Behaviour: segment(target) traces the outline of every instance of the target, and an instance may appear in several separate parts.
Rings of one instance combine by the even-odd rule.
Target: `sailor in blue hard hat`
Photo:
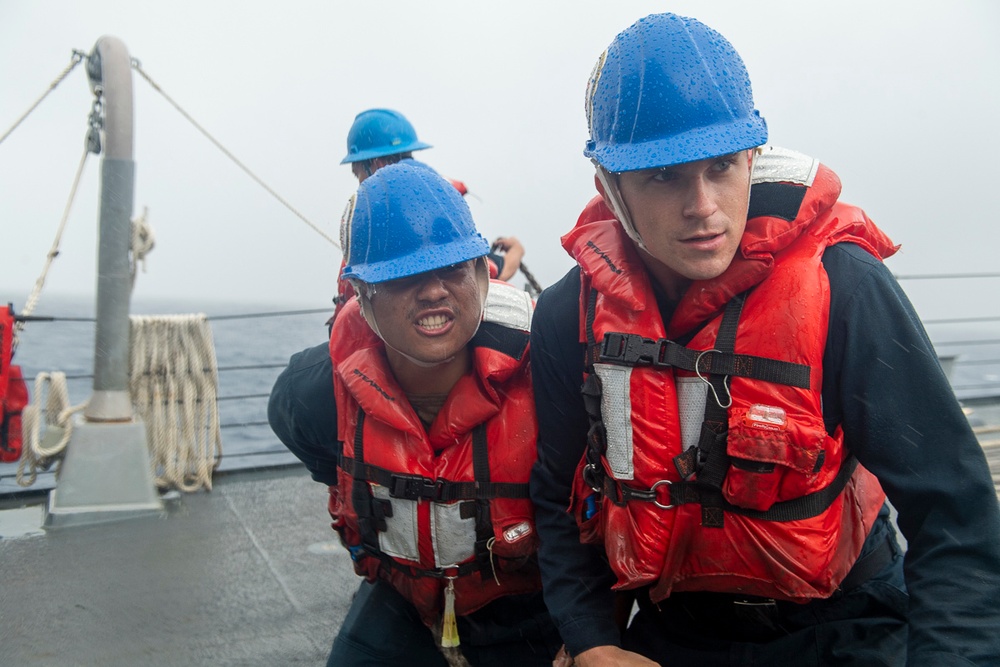
[[[361,183],[379,168],[411,157],[413,152],[430,148],[430,144],[420,141],[413,126],[404,115],[394,110],[377,108],[363,111],[357,115],[348,133],[347,140],[347,155],[342,159],[341,164],[351,164],[352,171]]]
[[[734,256],[743,232],[749,198],[750,175],[755,149],[767,141],[767,125],[754,106],[749,77],[738,53],[721,35],[697,21],[674,15],[654,15],[641,20],[619,36],[594,66],[587,88],[586,111],[590,135],[584,153],[595,165],[599,190],[643,255],[661,275],[677,274],[679,281],[666,280],[668,291],[692,278],[716,277],[727,267]],[[661,182],[668,170],[675,181],[689,183],[688,176],[713,174],[712,184],[724,174],[743,183],[718,202],[723,213],[696,231],[672,229],[670,224],[652,219],[644,235],[637,227],[648,219],[630,210],[624,199],[630,199],[632,207],[658,206],[641,187],[644,170],[659,169]],[[659,49],[663,60],[645,56],[647,49]]]
[[[414,152],[433,147],[419,139],[412,123],[401,113],[392,109],[375,108],[362,111],[356,117],[347,135],[347,153],[340,164],[350,164],[355,177],[362,183],[383,167],[412,159]],[[501,236],[494,240],[488,252],[488,265],[491,277],[506,281],[511,279],[521,267],[521,260],[525,252],[523,245],[515,236]],[[338,295],[335,300],[338,313],[343,303],[353,296],[353,291],[348,282],[338,278]],[[458,180],[448,179],[449,183],[464,197],[469,191],[464,183]],[[343,222],[340,233],[344,234]],[[332,324],[335,315],[327,324]]]
[[[386,344],[388,354],[399,354],[402,358],[419,366],[449,364],[476,333],[485,305],[489,282],[489,271],[486,258],[490,246],[476,228],[468,206],[458,191],[426,165],[414,160],[406,160],[381,169],[363,182],[354,200],[346,223],[344,279],[350,282],[358,294],[364,318]],[[461,293],[462,299],[453,293],[444,306],[438,302],[426,315],[407,322],[408,310],[399,308],[399,300],[389,297],[401,291],[421,289],[425,284],[449,287]]]
[[[538,459],[532,472],[531,493],[541,540],[539,559],[546,601],[567,648],[560,661],[581,667],[673,665],[892,665],[997,665],[1000,649],[1000,512],[989,467],[913,308],[883,261],[898,249],[861,209],[840,201],[841,181],[827,165],[794,151],[767,146],[767,126],[756,109],[744,61],[725,37],[696,19],[670,14],[647,15],[619,34],[600,58],[588,82],[586,110],[590,135],[583,153],[594,162],[598,192],[561,243],[578,265],[540,295],[531,329],[532,374],[538,420]],[[897,538],[896,524],[906,539],[905,555]],[[894,525],[886,498],[899,513]]]
[[[561,642],[545,608],[536,561],[537,538],[527,486],[536,451],[528,343],[532,303],[527,293],[501,281],[489,281],[485,258],[490,246],[475,227],[468,205],[456,189],[426,165],[409,159],[380,168],[362,183],[345,217],[345,277],[358,293],[338,315],[329,341],[294,356],[273,387],[268,418],[277,436],[308,467],[314,479],[329,486],[329,512],[358,575],[364,577],[333,643],[327,664],[331,667],[374,665],[518,665],[522,667],[550,667]]]

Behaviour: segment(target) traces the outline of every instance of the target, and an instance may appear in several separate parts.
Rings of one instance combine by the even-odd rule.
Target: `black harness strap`
[[[806,389],[810,388],[810,367],[805,365],[762,357],[717,350],[707,352],[690,349],[674,341],[666,339],[652,340],[636,334],[609,332],[604,336],[598,357],[600,361],[627,366],[652,366],[662,368],[675,367],[691,372],[736,376]]]
[[[702,526],[723,527],[725,511],[761,520],[784,522],[814,517],[826,510],[848,484],[859,462],[852,456],[845,458],[837,475],[827,487],[808,495],[776,503],[765,512],[733,505],[723,498],[721,487],[731,463],[726,447],[728,424],[727,406],[731,401],[727,377],[736,376],[809,389],[811,369],[806,365],[734,353],[736,332],[746,293],[739,295],[727,304],[716,340],[716,350],[698,352],[666,339],[654,341],[635,334],[608,332],[599,349],[593,329],[596,313],[596,290],[592,289],[588,298],[586,324],[588,374],[582,388],[585,407],[591,424],[586,452],[587,463],[582,474],[589,486],[618,506],[631,502],[653,502],[665,509],[683,504],[696,503],[702,505]],[[684,481],[658,483],[649,489],[637,489],[606,475],[602,460],[606,450],[606,433],[601,412],[601,383],[592,366],[597,360],[632,366],[676,367],[708,377],[714,396],[707,397],[705,418],[698,444],[674,458],[674,464]],[[687,481],[696,472],[698,478]]]
[[[593,366],[598,360],[599,354],[593,327],[596,315],[596,300],[598,293],[596,289],[591,288],[588,296],[585,327],[587,343],[586,348],[586,364],[587,374],[581,389],[585,409],[590,425],[587,436],[587,446],[585,452],[587,463],[583,471],[584,481],[596,492],[602,492],[605,475],[602,460],[607,448],[606,432],[601,411],[602,386],[600,378],[594,370]]]
[[[802,497],[775,503],[767,511],[754,510],[733,505],[723,499],[721,506],[725,511],[756,519],[784,522],[811,518],[825,511],[846,487],[858,465],[857,459],[852,455],[845,458],[835,478],[827,487]],[[704,505],[705,487],[685,482],[670,484],[670,503],[674,506],[698,501]],[[707,492],[714,495],[714,489]]]
[[[456,482],[443,479],[432,479],[420,476],[394,472],[371,464],[359,463],[357,459],[341,456],[339,460],[339,466],[355,478],[372,482],[388,488],[390,497],[411,500],[421,499],[437,502],[450,502],[458,500],[483,500],[493,498],[529,499],[529,485],[525,483],[499,482],[495,483],[469,482]]]
[[[520,361],[527,349],[530,336],[529,332],[505,326],[495,322],[483,322],[469,343],[474,347],[483,347],[499,352]]]
[[[698,459],[701,464],[695,484],[707,492],[701,494],[702,516],[702,525],[708,527],[722,527],[724,522],[722,485],[729,468],[730,461],[726,447],[728,427],[728,409],[732,402],[728,380],[728,376],[713,373],[708,380],[712,395],[706,398],[704,419],[698,444]],[[723,353],[730,353],[734,351],[739,319],[746,297],[745,293],[732,298],[726,306],[716,339],[715,345]]]
[[[367,554],[378,559],[383,564],[412,577],[429,577],[442,578],[467,575],[480,570],[484,579],[495,577],[491,548],[494,535],[490,512],[490,499],[499,497],[521,499],[529,498],[528,483],[491,483],[490,478],[486,424],[480,424],[473,429],[472,436],[474,482],[452,482],[444,479],[432,480],[421,476],[396,473],[364,462],[364,425],[366,414],[359,408],[354,441],[354,458],[340,456],[339,466],[353,477],[352,504],[357,516],[363,551]],[[390,497],[411,500],[424,500],[443,503],[466,500],[471,510],[467,510],[464,502],[459,510],[463,519],[475,516],[476,538],[473,560],[455,567],[427,569],[402,564],[379,549],[378,532],[388,529],[385,519],[392,516],[391,501],[373,498],[368,482],[374,482],[389,489]]]
[[[352,504],[358,519],[359,531],[364,549],[370,553],[379,553],[378,532],[387,530],[385,518],[392,513],[391,504],[375,500],[366,479],[358,474],[353,474]],[[366,415],[363,410],[359,407],[354,439],[354,451],[356,459],[362,463],[356,470],[363,470],[364,450],[364,441],[363,434]]]
[[[476,498],[474,507],[476,538],[474,547],[475,561],[479,563],[479,569],[484,579],[496,576],[493,566],[491,548],[495,537],[491,520],[490,501],[485,498]],[[476,485],[491,485],[491,480],[485,423],[475,426],[472,434],[473,442],[473,469]]]
[[[866,582],[888,565],[896,556],[898,547],[894,539],[887,536],[874,549],[857,560],[839,586],[840,590],[847,591],[854,589]]]
[[[466,576],[475,572],[480,569],[480,563],[474,560],[452,568],[423,569],[404,564],[381,552],[377,552],[372,555],[378,558],[383,565],[403,573],[412,578],[430,577],[441,579]]]
[[[605,475],[602,481],[601,492],[615,504],[621,506],[628,502],[654,502],[666,510],[684,504],[697,503],[703,505],[703,523],[705,506],[710,507],[713,515],[721,511],[746,516],[753,519],[786,522],[811,518],[825,511],[846,487],[858,465],[857,458],[850,456],[845,459],[834,480],[825,488],[801,497],[776,503],[766,511],[755,510],[734,505],[727,501],[715,490],[695,482],[663,482],[661,487],[656,486],[650,489],[636,489]]]

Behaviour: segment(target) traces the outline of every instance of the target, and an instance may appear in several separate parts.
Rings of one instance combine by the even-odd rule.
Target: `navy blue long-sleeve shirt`
[[[908,544],[903,568],[909,598],[908,665],[1000,665],[1000,511],[985,457],[958,404],[914,309],[885,266],[856,245],[840,244],[828,248],[822,259],[831,284],[830,323],[823,365],[823,412],[828,432],[843,426],[846,444],[864,466],[877,476],[898,514],[898,525]],[[539,425],[538,458],[532,477],[532,494],[541,541],[540,559],[546,602],[572,655],[599,645],[619,645],[619,632],[613,620],[610,586],[615,579],[600,548],[581,544],[575,521],[567,511],[574,471],[584,451],[588,420],[580,392],[584,369],[584,346],[579,341],[579,268],[574,268],[558,283],[541,294],[536,308],[531,333],[533,376]]]
[[[337,415],[334,391],[333,368],[328,341],[292,355],[287,368],[278,376],[269,398],[268,417],[272,429],[285,446],[304,463],[314,480],[330,486],[337,484],[337,466],[340,448],[337,438]]]

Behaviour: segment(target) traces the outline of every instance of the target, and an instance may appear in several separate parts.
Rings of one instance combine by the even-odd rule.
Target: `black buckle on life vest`
[[[433,501],[440,501],[443,496],[445,480],[441,479],[435,480],[416,475],[410,475],[395,473],[391,477],[388,487],[390,497],[412,500],[423,499]]]
[[[617,506],[624,506],[629,502],[635,501],[652,503],[662,509],[670,509],[674,507],[671,490],[672,482],[665,479],[657,481],[648,489],[638,489],[622,483],[606,475],[603,481],[603,494]],[[658,496],[661,491],[667,495],[666,502],[661,502]]]
[[[652,365],[653,367],[664,368],[672,366],[667,360],[667,349],[671,342],[666,339],[653,340],[634,334],[615,332],[608,332],[603,339],[600,360],[623,365]]]
[[[603,471],[600,467],[600,464],[588,463],[582,468],[582,476],[586,484],[596,493],[602,493],[605,477]]]

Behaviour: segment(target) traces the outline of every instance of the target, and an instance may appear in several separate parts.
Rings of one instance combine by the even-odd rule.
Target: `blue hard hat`
[[[369,109],[358,114],[348,133],[347,142],[347,154],[340,164],[352,163],[380,157],[430,148],[431,146],[418,140],[415,129],[409,121],[400,113],[389,109]]]
[[[668,13],[646,16],[619,34],[598,61],[588,85],[586,105],[590,138],[583,153],[612,173],[672,165],[725,155],[766,143],[767,123],[754,108],[751,85],[744,63],[732,45],[716,31],[694,19]]]
[[[368,283],[377,283],[422,273],[483,256],[489,252],[488,242],[476,229],[468,205],[453,185],[428,166],[414,160],[404,160],[379,169],[359,186],[346,227],[345,250],[346,264],[341,275]]]

